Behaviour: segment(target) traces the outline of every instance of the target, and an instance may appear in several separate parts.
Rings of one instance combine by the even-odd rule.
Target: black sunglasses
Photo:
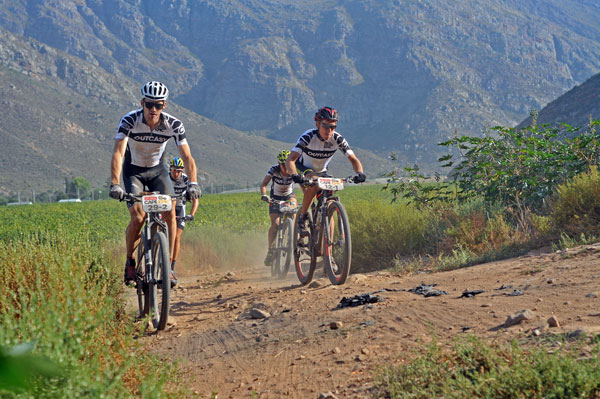
[[[337,127],[337,125],[336,124],[332,125],[325,124],[321,123],[321,126],[325,129],[331,130],[331,129],[335,130]]]
[[[148,109],[156,108],[158,110],[164,108],[165,104],[163,103],[148,102],[144,102],[145,107]]]

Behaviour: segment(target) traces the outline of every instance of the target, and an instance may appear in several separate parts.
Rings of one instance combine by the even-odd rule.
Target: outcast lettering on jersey
[[[272,177],[273,184],[271,188],[271,196],[275,195],[278,196],[287,196],[293,193],[293,181],[291,176],[284,177],[281,172],[281,168],[280,165],[274,165],[268,170],[267,174]]]
[[[322,172],[326,170],[327,166],[335,152],[339,149],[347,157],[354,154],[344,137],[336,131],[329,140],[325,141],[321,138],[316,129],[312,129],[303,133],[292,150],[300,154],[299,162],[306,167],[311,169],[316,172]]]
[[[125,157],[125,161],[134,165],[147,168],[157,166],[160,162],[169,139],[174,138],[177,146],[187,144],[184,127],[181,121],[174,117],[164,112],[161,115],[161,120],[156,129],[152,130],[145,122],[142,109],[132,111],[123,117],[120,122],[116,138],[120,140],[128,139]]]

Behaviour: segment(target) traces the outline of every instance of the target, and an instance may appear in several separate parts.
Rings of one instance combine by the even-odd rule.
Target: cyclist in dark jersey
[[[335,130],[339,119],[338,113],[333,107],[322,107],[316,112],[314,117],[316,128],[308,130],[301,135],[286,161],[287,170],[292,176],[293,181],[300,184],[310,177],[327,175],[327,166],[335,152],[339,149],[348,159],[356,174],[352,180],[356,183],[363,183],[366,179],[362,165],[342,135]],[[305,225],[304,223],[308,209],[318,190],[318,186],[305,187],[301,185],[304,195],[302,206],[298,219],[299,230],[301,235],[306,235]]]
[[[143,85],[141,91],[142,97],[140,103],[142,108],[128,113],[121,119],[115,141],[111,163],[111,176],[110,197],[123,200],[125,192],[139,194],[144,191],[157,191],[163,194],[174,195],[173,186],[169,177],[169,172],[162,160],[168,140],[173,138],[186,165],[186,170],[190,180],[188,191],[191,198],[198,198],[201,192],[197,180],[196,164],[186,139],[184,126],[179,120],[163,111],[169,92],[166,86],[160,82],[152,81]],[[126,260],[124,280],[129,285],[135,281],[135,261],[132,256],[138,244],[145,214],[140,203],[128,203],[130,221],[126,231]],[[176,220],[175,215],[175,205],[171,212],[163,212],[163,218],[167,224],[169,232],[169,246],[172,254],[175,241]],[[121,171],[123,175],[124,190],[120,185]]]
[[[182,159],[177,156],[170,161],[170,177],[173,184],[175,195],[180,196],[181,194],[184,198],[177,199],[176,206],[177,231],[175,239],[175,243],[173,248],[171,265],[172,277],[171,283],[174,287],[177,283],[174,271],[177,258],[180,251],[181,243],[181,237],[185,227],[186,221],[193,221],[194,217],[199,205],[199,200],[196,198],[192,199],[192,205],[190,213],[186,215],[186,200],[189,181],[187,176],[184,172],[184,163]]]
[[[288,201],[294,209],[297,205],[296,197],[293,191],[293,182],[285,164],[286,159],[291,152],[284,150],[277,155],[278,164],[271,167],[268,171],[260,186],[261,198],[263,201],[270,202],[271,198],[280,201]],[[271,266],[273,259],[273,253],[271,248],[275,238],[280,221],[281,213],[277,204],[271,204],[269,208],[269,212],[271,223],[268,234],[268,252],[264,262],[265,266]],[[266,195],[266,188],[271,180],[273,181],[270,193],[270,197]]]

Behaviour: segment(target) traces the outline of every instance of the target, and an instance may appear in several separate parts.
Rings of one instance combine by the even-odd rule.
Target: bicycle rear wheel
[[[152,238],[152,274],[153,280],[149,285],[149,292],[151,316],[154,327],[159,330],[163,330],[167,324],[169,313],[170,286],[169,244],[166,234],[161,231],[157,231]],[[158,285],[161,289],[160,296],[158,292]]]
[[[298,223],[294,223],[294,258],[296,273],[301,284],[306,285],[312,280],[316,265],[316,257],[314,254],[314,236],[313,232],[314,228],[310,210],[307,215],[306,223],[307,225],[308,237],[300,237],[298,229]]]
[[[145,268],[145,234],[142,230],[141,236],[136,253],[136,291],[138,299],[138,317],[142,318],[148,314],[149,310],[149,305],[148,284],[144,282]]]
[[[339,285],[345,282],[350,271],[351,261],[351,241],[350,228],[346,212],[340,201],[332,201],[327,208],[327,219],[324,223],[324,252],[323,256],[325,265],[326,272],[332,284]]]

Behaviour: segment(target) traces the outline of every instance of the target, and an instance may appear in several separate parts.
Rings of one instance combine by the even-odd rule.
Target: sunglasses
[[[337,127],[337,125],[335,124],[330,125],[321,123],[321,125],[324,129],[329,130],[335,130]]]
[[[164,103],[146,102],[144,102],[145,107],[148,109],[156,108],[157,110],[161,110],[165,105]]]

